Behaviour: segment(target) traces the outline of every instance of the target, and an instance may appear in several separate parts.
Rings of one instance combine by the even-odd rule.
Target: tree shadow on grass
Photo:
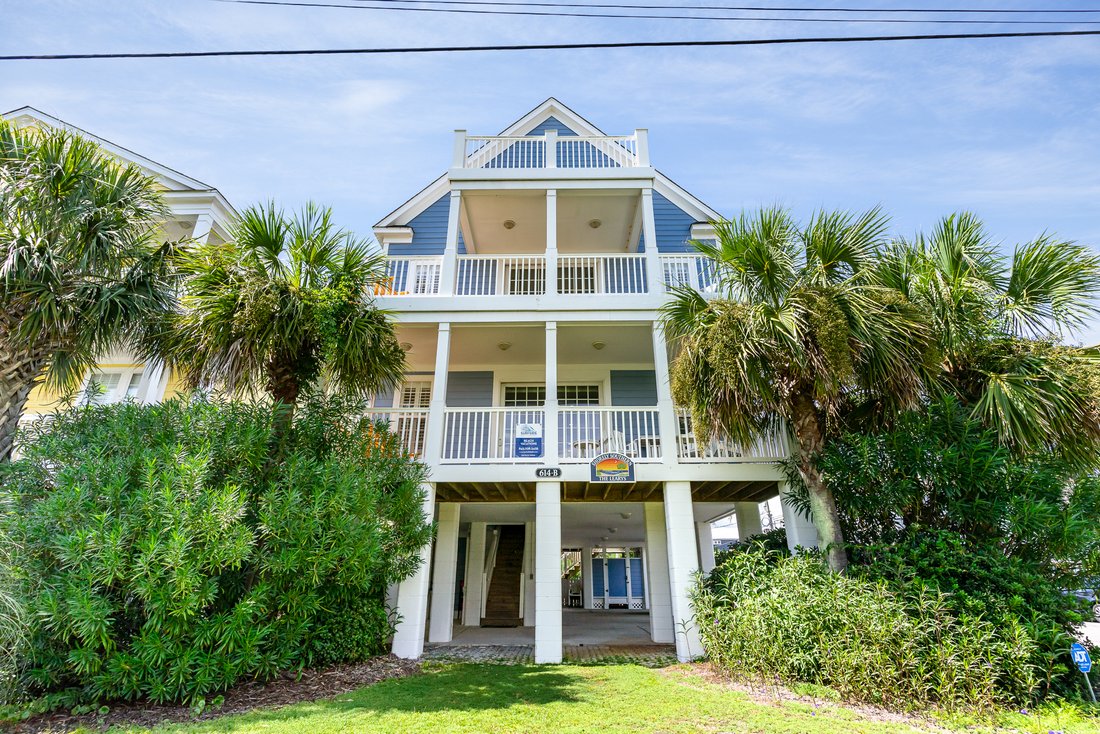
[[[580,701],[585,679],[575,673],[552,666],[472,664],[453,664],[426,671],[423,675],[385,681],[332,699],[271,711],[258,711],[244,716],[248,723],[273,722],[287,722],[310,717],[342,718],[351,714],[427,713],[451,711],[487,711],[518,706]],[[210,722],[209,731],[240,731],[245,722],[236,716]]]

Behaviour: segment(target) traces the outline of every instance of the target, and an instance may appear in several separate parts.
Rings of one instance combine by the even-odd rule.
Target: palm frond
[[[1100,312],[1097,299],[1100,294],[1100,255],[1088,248],[1045,235],[1016,249],[1013,254],[1011,271],[1002,301],[1009,329],[1022,336],[1039,337],[1081,327]]]

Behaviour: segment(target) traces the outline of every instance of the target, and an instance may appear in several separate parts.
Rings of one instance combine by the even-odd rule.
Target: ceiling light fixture
[[[620,513],[620,517],[625,520],[628,520],[632,515],[632,513],[628,512],[622,512],[624,513]]]
[[[408,342],[401,342],[399,346],[403,351],[408,352],[413,349],[413,345]]]
[[[592,342],[591,346],[597,350],[601,350],[605,348],[606,344],[605,342],[598,340]]]
[[[513,345],[509,342],[501,342],[496,346],[502,351],[507,351]]]
[[[603,222],[599,219],[593,219],[588,221],[588,226],[593,229],[599,229]]]
[[[508,219],[503,222],[503,227],[508,230],[512,230],[516,227],[516,223],[513,219]]]

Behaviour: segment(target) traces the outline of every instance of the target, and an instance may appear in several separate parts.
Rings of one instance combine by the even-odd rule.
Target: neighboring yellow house
[[[37,126],[67,129],[95,142],[106,152],[122,161],[135,164],[158,182],[171,215],[162,225],[165,239],[177,240],[186,238],[201,242],[225,242],[238,213],[217,189],[125,148],[31,107],[22,107],[0,116],[20,127]],[[84,394],[89,383],[95,382],[100,388],[93,400],[102,403],[118,402],[129,397],[143,403],[156,402],[179,392],[179,380],[164,365],[157,363],[142,363],[126,350],[119,350],[102,356],[97,366],[87,374],[78,395]],[[60,395],[41,386],[30,393],[22,421],[31,421],[60,407]]]

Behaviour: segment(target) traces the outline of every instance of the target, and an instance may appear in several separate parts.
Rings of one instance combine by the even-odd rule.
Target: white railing
[[[558,292],[567,295],[592,294],[643,294],[647,292],[647,284],[645,260],[644,255],[630,254],[600,254],[596,255],[558,255]]]
[[[457,257],[456,270],[455,295],[543,295],[546,287],[546,258],[541,255],[502,256],[490,255],[462,255]]]
[[[745,446],[728,439],[713,439],[704,445],[700,445],[692,429],[692,420],[688,410],[681,408],[677,408],[677,448],[679,460],[683,462],[730,462],[758,460],[763,461],[783,460],[789,456],[790,450],[783,431],[757,439],[752,445]]]
[[[388,423],[389,429],[397,435],[405,452],[411,456],[418,457],[423,455],[425,447],[425,440],[429,410],[425,408],[369,408],[364,416],[374,421],[384,421]]]
[[[585,462],[602,453],[611,452],[624,453],[638,463],[660,461],[662,451],[658,421],[658,410],[653,408],[588,407],[581,408],[566,407],[560,409],[559,451],[561,461],[577,463]]]
[[[387,259],[387,281],[375,287],[375,295],[385,296],[392,295],[436,295],[439,291],[443,257],[439,256],[426,256],[422,257],[391,257]]]
[[[696,254],[660,255],[663,284],[666,291],[672,291],[676,286],[686,285],[699,292],[708,293],[717,292],[716,265],[714,261],[704,256]]]
[[[557,138],[557,168],[613,168],[638,166],[637,142],[636,136],[561,136]]]
[[[502,463],[543,462],[543,457],[520,457],[516,455],[516,441],[518,429],[521,424],[534,424],[542,426],[544,422],[544,413],[542,409],[493,408],[446,408],[444,412],[444,434],[441,461],[445,463]]]
[[[548,168],[601,169],[648,166],[644,131],[636,131],[634,135],[616,136],[586,136],[560,135],[553,131],[546,135],[508,136],[473,136],[457,131],[455,167],[469,169],[541,169]]]
[[[481,169],[486,168],[499,169],[546,168],[546,138],[541,136],[466,136],[464,168],[473,169]]]

